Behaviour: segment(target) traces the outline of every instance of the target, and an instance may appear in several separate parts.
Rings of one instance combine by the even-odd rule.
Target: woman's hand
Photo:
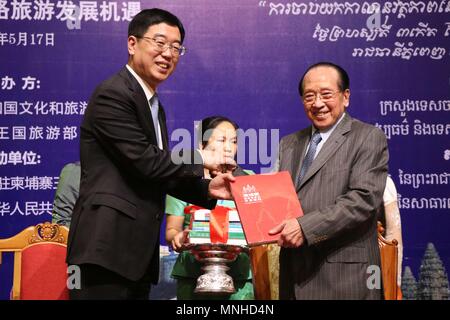
[[[187,238],[188,235],[191,230],[190,229],[186,229],[176,234],[172,240],[171,243],[172,246],[175,251],[180,251],[180,250],[185,242],[186,242]]]

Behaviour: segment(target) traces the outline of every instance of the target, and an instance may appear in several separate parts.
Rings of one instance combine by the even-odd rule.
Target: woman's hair
[[[233,121],[223,116],[213,116],[205,118],[204,118],[201,123],[201,128],[199,128],[199,141],[204,149],[207,145],[209,140],[212,134],[212,132],[217,126],[223,122],[227,122],[231,124],[234,128],[236,130],[239,128],[237,124]]]

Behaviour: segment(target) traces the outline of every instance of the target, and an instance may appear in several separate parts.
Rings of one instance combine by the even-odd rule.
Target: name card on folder
[[[236,181],[231,184],[231,189],[238,211],[245,236],[249,246],[267,243],[275,243],[280,235],[269,235],[269,230],[281,223],[284,220],[303,216],[303,212],[289,172],[284,171],[278,173],[241,176],[236,177]]]

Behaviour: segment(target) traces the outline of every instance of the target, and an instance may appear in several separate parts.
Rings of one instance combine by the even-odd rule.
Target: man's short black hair
[[[128,30],[128,36],[134,36],[140,38],[144,36],[150,26],[161,23],[165,23],[178,28],[180,32],[181,38],[181,43],[183,43],[185,32],[184,28],[180,20],[176,16],[169,12],[158,8],[153,8],[151,9],[144,9],[133,18],[129,25]]]
[[[311,70],[318,67],[330,67],[336,70],[339,76],[338,86],[340,90],[340,91],[344,91],[348,89],[349,89],[350,82],[348,74],[343,68],[338,65],[335,64],[330,62],[319,62],[310,66],[304,73],[300,80],[298,88],[300,96],[303,96],[303,83],[305,75]]]

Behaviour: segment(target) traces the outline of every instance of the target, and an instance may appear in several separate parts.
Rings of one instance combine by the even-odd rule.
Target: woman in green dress
[[[196,280],[202,274],[201,265],[193,256],[189,251],[182,251],[179,255],[172,271],[172,277],[177,280],[177,299],[181,300],[200,299],[214,299],[247,300],[254,299],[254,297],[249,258],[247,254],[241,253],[235,261],[229,265],[230,269],[227,273],[233,278],[236,291],[234,294],[228,295],[213,296],[202,294],[195,294]],[[214,152],[222,152],[230,156],[235,157],[237,150],[237,131],[238,127],[234,122],[227,118],[220,116],[213,116],[202,120],[201,134],[202,140],[199,146],[201,149],[210,150]],[[185,214],[184,210],[189,204],[171,196],[167,196],[166,203],[166,212],[167,216],[166,231],[166,241],[171,244],[175,251],[179,251],[181,247],[186,240],[189,232],[190,214]],[[228,200],[218,200],[217,205],[231,208],[235,208],[235,202]],[[251,174],[251,171],[245,171],[238,167],[233,172],[234,176]],[[210,172],[205,168],[204,178],[211,178]]]

